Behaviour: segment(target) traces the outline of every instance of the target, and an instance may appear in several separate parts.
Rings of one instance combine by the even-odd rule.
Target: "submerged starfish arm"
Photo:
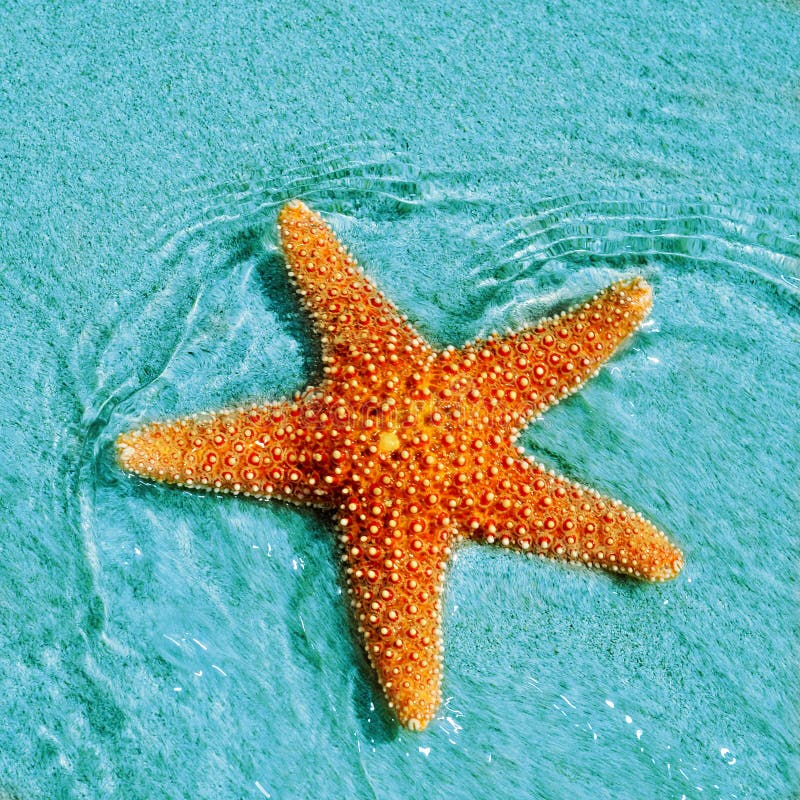
[[[491,485],[485,485],[459,521],[473,538],[535,554],[557,558],[647,581],[665,581],[676,577],[683,567],[683,554],[658,528],[621,502],[603,497],[595,491],[556,475],[532,461],[509,456],[502,461],[505,465]]]
[[[513,334],[492,337],[467,346],[460,351],[445,351],[444,363],[439,369],[459,372],[466,380],[461,382],[466,399],[479,400],[490,407],[496,405],[512,416],[516,428],[524,427],[532,418],[579,389],[641,324],[651,308],[652,294],[650,287],[641,277],[612,284],[589,301]]]
[[[423,730],[432,719],[441,702],[441,596],[445,566],[450,554],[450,543],[458,536],[453,523],[446,517],[434,520],[412,504],[395,503],[390,507],[356,500],[348,504],[338,517],[348,593],[359,635],[370,663],[375,670],[389,706],[393,708],[400,723],[412,730]]]
[[[379,355],[382,362],[399,365],[410,360],[420,360],[430,352],[430,347],[393,305],[361,271],[356,262],[320,215],[312,211],[302,201],[296,200],[285,205],[279,214],[278,223],[280,241],[290,275],[322,339],[325,372],[330,378],[340,373],[339,360],[346,358],[352,366],[356,357]]]
[[[319,446],[318,438],[330,433],[324,423],[326,412],[322,395],[310,392],[297,401],[255,406],[152,423],[120,435],[116,442],[118,462],[123,469],[147,479],[188,488],[268,499],[274,496],[286,501],[330,507],[336,449]]]

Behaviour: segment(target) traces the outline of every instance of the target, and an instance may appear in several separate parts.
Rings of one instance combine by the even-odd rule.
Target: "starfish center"
[[[400,447],[401,443],[399,438],[395,432],[391,430],[386,430],[381,432],[378,443],[378,449],[381,453],[388,454],[394,452]]]

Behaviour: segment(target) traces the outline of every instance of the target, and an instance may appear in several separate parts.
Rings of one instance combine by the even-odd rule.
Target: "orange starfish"
[[[522,428],[548,408],[578,389],[641,323],[651,306],[651,291],[642,278],[616,283],[587,303],[517,332],[435,352],[375,287],[318,215],[296,200],[279,212],[279,231],[290,274],[323,340],[324,378],[291,400],[154,423],[118,437],[118,463],[129,472],[182,487],[321,506],[335,511],[350,603],[365,651],[401,724],[420,731],[432,718],[441,702],[441,600],[444,574],[451,548],[464,537],[653,581],[675,578],[683,564],[681,552],[655,527],[630,508],[557,475],[523,455],[514,443]]]

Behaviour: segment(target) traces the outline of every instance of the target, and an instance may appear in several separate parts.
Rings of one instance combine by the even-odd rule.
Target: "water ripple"
[[[188,186],[170,208],[163,209],[152,219],[152,229],[146,233],[147,250],[167,257],[183,240],[204,229],[258,221],[268,215],[269,210],[290,199],[302,197],[312,202],[324,199],[335,208],[337,203],[350,206],[369,205],[373,214],[400,212],[431,197],[430,185],[435,176],[427,174],[378,143],[366,142],[330,147],[308,147],[305,154],[277,173],[257,167],[245,169],[221,183],[206,182]]]
[[[514,264],[523,268],[557,257],[589,256],[607,258],[663,255],[684,259],[711,260],[715,258],[747,267],[748,262],[764,262],[772,267],[762,275],[782,284],[790,291],[797,293],[796,279],[800,273],[800,216],[792,209],[771,209],[773,217],[766,216],[766,209],[698,202],[666,203],[655,201],[603,201],[564,197],[548,201],[529,212],[509,219],[490,242],[498,267]]]

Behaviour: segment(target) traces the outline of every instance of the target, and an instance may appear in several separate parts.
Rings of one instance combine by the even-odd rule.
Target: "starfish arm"
[[[476,539],[518,549],[529,553],[558,558],[649,581],[664,581],[676,577],[683,565],[682,553],[661,531],[635,511],[618,501],[605,498],[593,490],[571,482],[528,460],[509,457],[496,477],[480,487],[470,507],[465,508],[462,523]]]
[[[479,401],[490,410],[495,407],[510,415],[515,428],[522,428],[532,418],[579,389],[642,323],[652,304],[652,290],[642,278],[619,282],[605,289],[588,302],[515,333],[500,337],[495,336],[468,346],[461,351],[450,355],[451,363],[458,362],[463,378],[462,393],[475,404]]]
[[[279,214],[278,223],[280,241],[291,277],[322,338],[326,374],[332,378],[338,375],[341,368],[339,361],[347,358],[352,364],[355,356],[378,356],[395,364],[411,359],[420,360],[430,352],[430,347],[391,303],[362,272],[326,222],[298,199],[285,205]]]
[[[437,523],[412,505],[403,508],[397,503],[385,509],[380,504],[355,500],[341,510],[338,517],[348,593],[359,635],[370,663],[374,669],[389,704],[402,724],[412,730],[422,730],[432,719],[441,702],[441,596],[445,566],[455,532],[449,520]]]
[[[198,415],[167,421],[152,423],[120,435],[116,443],[117,459],[122,469],[148,479],[188,488],[268,499],[274,496],[291,502],[329,506],[335,458],[331,440],[333,434],[318,398],[314,396],[297,402],[285,402]]]

